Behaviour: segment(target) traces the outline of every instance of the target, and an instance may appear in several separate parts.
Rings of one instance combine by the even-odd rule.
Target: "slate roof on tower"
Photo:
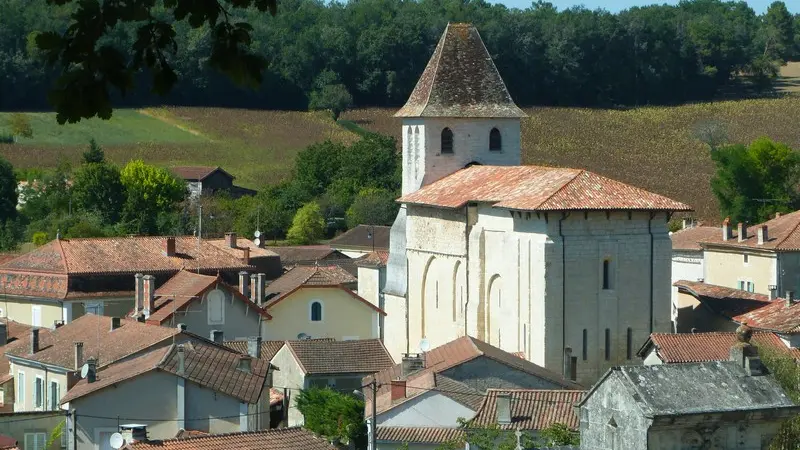
[[[491,203],[495,207],[517,210],[538,211],[596,210],[691,211],[689,206],[654,193],[580,169],[544,167],[540,166],[491,166],[475,165],[460,170],[400,198],[398,202],[448,208],[460,208],[470,202]]]
[[[449,22],[432,56],[407,102],[394,116],[399,117],[418,117],[517,118],[526,117],[525,113],[514,103],[476,28],[471,24]]]

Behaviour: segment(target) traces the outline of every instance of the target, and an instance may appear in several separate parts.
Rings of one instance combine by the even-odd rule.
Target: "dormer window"
[[[441,133],[441,154],[453,154],[453,132],[448,128],[444,128]]]
[[[490,131],[489,140],[489,151],[501,151],[502,147],[502,139],[500,131],[496,128],[494,128]]]

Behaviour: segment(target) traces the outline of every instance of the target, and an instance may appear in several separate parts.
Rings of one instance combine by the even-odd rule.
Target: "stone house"
[[[770,304],[770,299],[768,295],[696,281],[678,280],[673,285],[677,291],[678,303],[683,306],[678,309],[677,333],[724,331],[734,331],[738,325],[733,321],[734,317],[760,308]]]
[[[106,443],[128,417],[137,424],[130,426],[151,439],[170,439],[181,430],[192,430],[214,434],[254,431],[269,428],[269,363],[250,355],[244,355],[217,344],[198,342],[186,342],[151,350],[124,361],[113,363],[100,370],[92,371],[70,389],[61,402],[78,413],[77,430],[71,416],[66,423],[74,438],[69,442],[68,450],[92,450],[106,447]]]
[[[341,341],[335,341],[331,339],[309,339],[303,340],[287,341],[272,359],[272,364],[275,368],[274,377],[274,386],[285,389],[285,393],[289,396],[284,403],[287,407],[287,426],[303,425],[304,421],[303,414],[296,408],[296,396],[300,390],[315,387],[323,388],[328,387],[344,393],[350,393],[362,389],[362,378],[393,366],[394,362],[381,341],[377,339]]]
[[[674,284],[681,279],[693,282],[704,281],[704,260],[703,249],[700,243],[721,233],[721,229],[716,227],[702,226],[689,226],[684,219],[684,228],[676,232],[670,234],[672,246],[672,261],[671,278],[673,285],[672,292],[672,311],[673,331],[676,332],[681,326],[679,318],[681,309],[694,305],[692,303],[684,304],[685,297],[679,296],[678,288]]]
[[[247,195],[255,195],[256,191],[233,185],[234,177],[220,167],[202,166],[178,166],[171,169],[174,174],[186,182],[189,193],[189,198],[195,200],[204,195],[211,195],[221,192],[228,192],[235,198]]]
[[[450,24],[446,29],[407,103],[395,114],[402,119],[402,151],[403,167],[401,207],[391,231],[385,298],[387,345],[395,359],[417,350],[423,341],[435,347],[462,336],[472,336],[510,352],[522,352],[530,361],[588,384],[597,379],[609,366],[632,361],[636,350],[650,333],[671,331],[670,294],[671,245],[666,224],[673,212],[690,210],[682,203],[583,170],[521,165],[520,122],[525,115],[514,103],[477,30],[469,24]]]
[[[797,415],[800,410],[791,400],[772,376],[767,374],[750,343],[741,341],[730,348],[730,360],[697,363],[615,367],[609,370],[578,404],[580,411],[581,449],[586,450],[619,450],[692,448],[759,449],[767,448],[784,421]]]
[[[200,435],[193,437],[189,440],[183,438],[156,440],[146,439],[127,444],[121,449],[126,450],[190,450],[255,449],[308,450],[338,450],[338,448],[325,439],[305,429],[298,427],[294,427],[250,432],[229,433],[222,435]]]
[[[389,248],[389,241],[390,227],[378,225],[359,225],[351,229],[330,240],[328,244],[331,248],[351,258],[357,258],[377,251],[388,252]]]

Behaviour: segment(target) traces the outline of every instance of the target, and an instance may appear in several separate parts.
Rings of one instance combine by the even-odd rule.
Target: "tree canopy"
[[[301,245],[314,243],[323,237],[325,229],[325,221],[320,209],[320,205],[316,202],[309,202],[299,209],[292,220],[292,224],[287,233],[287,238],[291,243]]]

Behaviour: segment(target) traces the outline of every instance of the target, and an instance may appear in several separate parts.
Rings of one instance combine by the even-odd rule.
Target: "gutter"
[[[561,348],[562,360],[562,367],[568,367],[565,360],[566,338],[566,281],[565,277],[566,273],[566,264],[565,257],[566,259],[565,241],[562,229],[562,223],[571,213],[564,212],[559,220],[558,225],[559,225],[558,230],[562,248],[561,262],[562,278],[562,315],[562,344]],[[564,378],[569,380],[569,374],[564,373]]]
[[[652,231],[652,221],[655,217],[655,213],[650,213],[650,217],[648,221],[648,232],[650,240],[650,253],[649,276],[649,331],[652,335],[654,327],[654,297],[653,293],[654,285],[654,271],[653,267],[654,261],[654,239]]]

